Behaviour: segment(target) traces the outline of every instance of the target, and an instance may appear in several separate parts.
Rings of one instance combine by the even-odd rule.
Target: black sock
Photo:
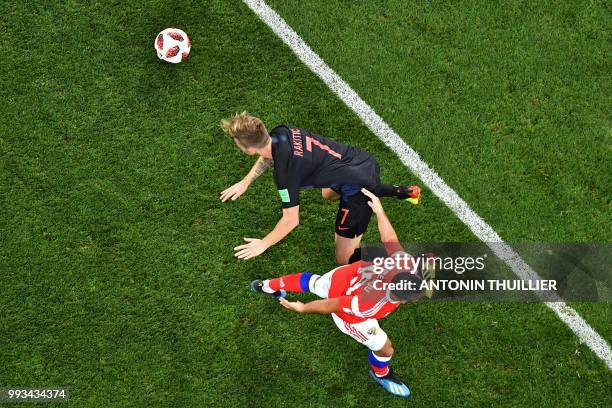
[[[378,189],[377,194],[378,197],[398,197],[402,196],[406,194],[404,190],[403,192],[399,185],[395,185],[381,184]]]
[[[359,247],[355,249],[354,252],[349,259],[348,264],[352,264],[353,263],[361,260],[361,247],[360,249]]]

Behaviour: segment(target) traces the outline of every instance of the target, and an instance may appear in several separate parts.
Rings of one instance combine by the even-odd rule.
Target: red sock
[[[371,368],[377,377],[383,377],[387,375],[390,371],[389,364],[392,357],[382,357],[377,355],[373,352],[369,350],[368,356]]]
[[[377,377],[382,377],[386,376],[389,372],[389,368],[388,366],[382,367],[384,368],[379,368],[375,366],[371,365],[370,367]]]
[[[309,277],[310,279],[311,274],[299,273],[283,276],[278,278],[270,279],[268,282],[270,288],[275,291],[282,289],[289,292],[303,292],[308,291],[308,289],[304,290],[304,284],[307,288]]]

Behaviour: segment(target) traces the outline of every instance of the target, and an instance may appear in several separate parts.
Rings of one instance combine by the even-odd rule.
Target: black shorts
[[[368,204],[369,198],[360,192],[347,197],[341,197],[339,201],[339,208],[336,219],[335,230],[338,235],[347,238],[354,238],[363,234],[367,230],[372,214],[372,209]]]

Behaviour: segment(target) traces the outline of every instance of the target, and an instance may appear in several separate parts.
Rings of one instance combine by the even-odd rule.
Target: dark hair
[[[407,288],[403,289],[395,289],[391,291],[394,297],[409,302],[418,300],[420,298],[424,291],[419,289],[420,286],[423,279],[418,273],[413,274],[409,272],[401,272],[394,275],[391,281],[394,284],[399,284],[408,285],[410,281],[415,289],[411,290]]]

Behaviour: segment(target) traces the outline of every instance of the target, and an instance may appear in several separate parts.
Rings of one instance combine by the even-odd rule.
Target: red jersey
[[[390,300],[386,291],[380,290],[373,290],[374,286],[374,281],[381,279],[372,272],[367,263],[360,261],[351,264],[339,267],[333,273],[329,290],[328,298],[338,298],[339,304],[339,311],[335,314],[345,321],[352,324],[359,323],[371,318],[376,319],[384,318],[391,313],[396,310],[401,303]]]

